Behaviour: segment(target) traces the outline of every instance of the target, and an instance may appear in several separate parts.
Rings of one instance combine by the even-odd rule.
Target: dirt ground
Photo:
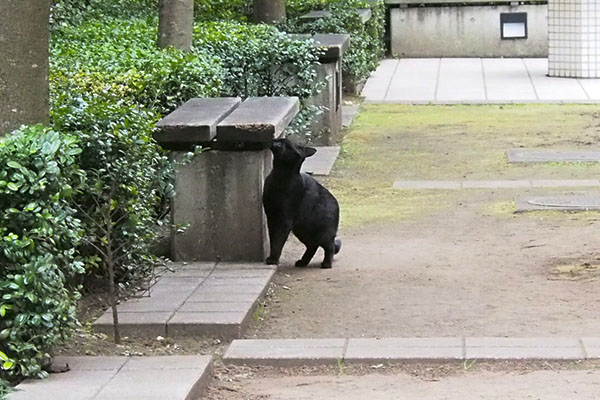
[[[581,399],[600,399],[600,371],[598,363],[593,361],[579,362],[540,362],[522,362],[416,363],[339,366],[331,367],[308,367],[285,369],[262,367],[227,367],[217,366],[212,384],[202,398],[206,400],[293,400],[324,399],[355,400],[372,399],[398,399],[453,400],[457,399],[482,400],[542,399],[546,400]]]
[[[513,147],[572,149],[592,149],[600,131],[595,107],[497,106],[418,107],[410,106],[369,106],[360,114],[355,127],[344,139],[342,156],[332,177],[325,182],[339,198],[342,209],[342,226],[340,231],[343,247],[331,270],[318,269],[320,252],[308,268],[294,268],[293,263],[302,253],[302,245],[293,240],[286,246],[275,284],[274,295],[267,301],[264,314],[248,333],[248,337],[272,338],[486,336],[596,336],[600,328],[600,291],[598,287],[600,256],[599,213],[541,212],[515,215],[513,199],[518,195],[584,192],[560,189],[428,191],[395,191],[390,188],[395,179],[588,179],[600,176],[600,166],[592,164],[510,165],[506,159],[506,149]],[[504,131],[505,113],[522,122],[522,128]],[[384,219],[362,217],[377,213],[382,208],[396,212]]]

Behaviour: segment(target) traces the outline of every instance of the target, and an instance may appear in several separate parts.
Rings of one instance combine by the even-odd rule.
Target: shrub
[[[98,276],[107,277],[107,262],[115,261],[115,280],[123,285],[133,285],[149,275],[158,261],[150,250],[162,198],[173,195],[170,162],[152,138],[152,130],[158,116],[138,106],[107,96],[88,95],[66,101],[52,111],[52,118],[57,129],[77,136],[81,147],[80,165],[88,175],[86,191],[79,193],[76,197],[78,212],[85,228],[86,254],[90,255],[90,267]]]
[[[239,21],[247,21],[251,13],[252,0],[195,0],[195,9],[196,19],[200,21],[216,21],[220,20]]]
[[[83,93],[102,95],[107,92],[132,103],[140,104],[148,109],[160,114],[166,114],[192,97],[215,97],[221,93],[222,70],[218,59],[200,50],[188,53],[173,49],[160,50],[156,46],[157,19],[128,19],[102,18],[77,26],[68,26],[63,28],[53,36],[51,51],[51,89],[54,105],[56,105],[56,96],[70,92],[69,97],[76,97]]]
[[[372,70],[376,69],[379,59],[384,53],[384,26],[385,6],[382,0],[378,0],[375,4],[362,0],[293,0],[290,14],[296,16],[289,19],[285,29],[291,32],[304,33],[346,33],[351,35],[350,47],[344,56],[343,62],[344,78],[355,84],[367,78]],[[333,15],[329,18],[323,18],[307,22],[298,17],[313,8],[329,10]],[[362,8],[371,8],[373,17],[364,25],[357,11]]]
[[[251,25],[227,22],[200,23],[196,26],[194,46],[202,48],[219,58],[224,69],[224,79],[221,95],[226,96],[297,96],[304,98],[314,95],[320,88],[317,84],[317,76],[313,65],[318,62],[319,51],[311,42],[304,40],[296,40],[268,25]]]
[[[83,262],[76,250],[82,235],[80,221],[74,217],[75,211],[71,205],[74,197],[84,181],[84,174],[75,163],[81,151],[73,136],[61,135],[40,125],[19,130],[0,140],[0,350],[3,359],[2,366],[11,375],[33,376],[42,377],[46,373],[41,369],[49,360],[48,352],[76,326],[75,305],[78,294],[70,284],[76,275],[83,272]]]
[[[91,19],[96,19],[104,17],[123,18],[139,18],[156,17],[158,10],[158,0],[54,0],[51,7],[50,20],[52,28],[57,28],[68,25],[77,25]]]
[[[12,391],[12,388],[8,382],[0,378],[0,400],[6,399],[6,395]],[[2,362],[2,353],[0,353],[0,362]]]

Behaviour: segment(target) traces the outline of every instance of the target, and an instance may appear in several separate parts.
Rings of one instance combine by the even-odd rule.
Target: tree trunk
[[[49,36],[49,0],[0,0],[0,7],[0,90],[0,136],[16,128],[22,124],[49,123],[49,89],[48,78]]]
[[[281,22],[285,22],[286,16],[285,0],[253,0],[253,8],[254,22],[259,23],[263,22],[270,24]]]
[[[194,0],[160,0],[159,7],[158,47],[163,48],[171,46],[181,50],[187,51],[191,50],[193,34],[193,22]]]

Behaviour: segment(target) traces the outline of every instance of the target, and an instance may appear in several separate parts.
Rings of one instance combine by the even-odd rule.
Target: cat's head
[[[299,146],[287,139],[275,139],[271,147],[273,154],[275,167],[279,167],[295,169],[299,169],[305,158],[312,156],[317,152],[315,148]]]

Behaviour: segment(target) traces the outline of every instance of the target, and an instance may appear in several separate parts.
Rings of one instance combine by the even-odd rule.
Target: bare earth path
[[[445,106],[438,107],[392,106],[368,106],[360,115],[353,129],[344,140],[341,158],[332,177],[326,183],[340,199],[343,220],[341,231],[344,246],[330,271],[317,269],[319,253],[309,268],[293,268],[293,262],[303,251],[295,240],[288,244],[276,280],[276,290],[261,319],[247,336],[266,338],[441,336],[544,336],[597,335],[600,330],[600,291],[598,287],[600,247],[600,214],[544,212],[514,215],[514,196],[525,194],[572,193],[585,189],[465,189],[458,191],[394,191],[391,187],[395,179],[587,179],[600,177],[600,165],[590,164],[508,165],[505,150],[513,147],[573,149],[594,149],[600,132],[596,108],[589,106]],[[580,272],[569,273],[570,267],[591,264]],[[509,128],[510,122],[517,122],[518,127]]]

